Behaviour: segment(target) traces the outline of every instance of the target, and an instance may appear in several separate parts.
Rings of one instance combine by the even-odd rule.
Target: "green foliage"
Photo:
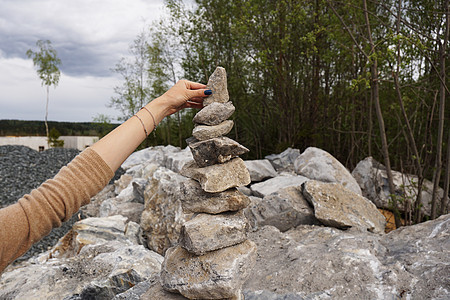
[[[35,43],[38,49],[37,51],[30,50],[32,49],[27,50],[26,55],[33,60],[33,63],[37,70],[38,75],[42,82],[42,85],[49,86],[54,85],[55,87],[59,84],[60,74],[59,66],[61,65],[61,60],[57,57],[57,52],[52,46],[50,40],[39,40]]]
[[[59,131],[55,128],[52,128],[49,133],[49,144],[50,146],[55,148],[58,147],[62,147],[64,146],[64,142],[63,140],[59,140],[59,138],[61,135]]]

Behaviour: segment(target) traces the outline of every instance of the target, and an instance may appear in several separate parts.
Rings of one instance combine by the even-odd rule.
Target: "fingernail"
[[[205,90],[204,93],[206,95],[211,95],[212,94],[212,90]]]

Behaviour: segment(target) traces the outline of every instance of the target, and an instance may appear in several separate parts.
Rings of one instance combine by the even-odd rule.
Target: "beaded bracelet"
[[[146,136],[147,138],[148,134],[147,131],[145,127],[144,123],[140,117],[136,114],[133,116],[136,117],[141,123]]]
[[[152,131],[154,131],[156,128],[156,124],[155,119],[153,115],[150,110],[148,110],[145,106],[141,108],[141,110],[143,109],[147,111],[151,116],[153,121],[154,126]]]

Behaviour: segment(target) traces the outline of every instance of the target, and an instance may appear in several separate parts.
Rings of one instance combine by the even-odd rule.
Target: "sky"
[[[55,121],[86,122],[92,121],[94,117],[100,114],[116,117],[119,113],[106,105],[114,94],[113,88],[122,82],[121,78],[111,70],[120,59],[128,55],[129,46],[141,30],[164,15],[163,0],[0,0],[0,119],[37,120],[44,120],[45,113],[46,89],[42,85],[31,60],[25,55],[28,49],[36,50],[36,40],[50,40],[62,62],[60,82],[56,88],[50,86],[48,120]]]

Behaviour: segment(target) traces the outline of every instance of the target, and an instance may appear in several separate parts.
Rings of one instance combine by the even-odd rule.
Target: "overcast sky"
[[[120,58],[127,55],[129,45],[140,31],[164,14],[162,0],[0,0],[0,119],[43,120],[45,113],[45,90],[33,66],[32,60],[26,57],[26,51],[31,48],[35,50],[36,40],[50,40],[62,61],[60,82],[56,89],[50,87],[49,120],[81,122],[91,121],[99,113],[114,116],[118,114],[115,110],[105,106],[113,94],[113,87],[120,83],[120,78],[110,71]]]

